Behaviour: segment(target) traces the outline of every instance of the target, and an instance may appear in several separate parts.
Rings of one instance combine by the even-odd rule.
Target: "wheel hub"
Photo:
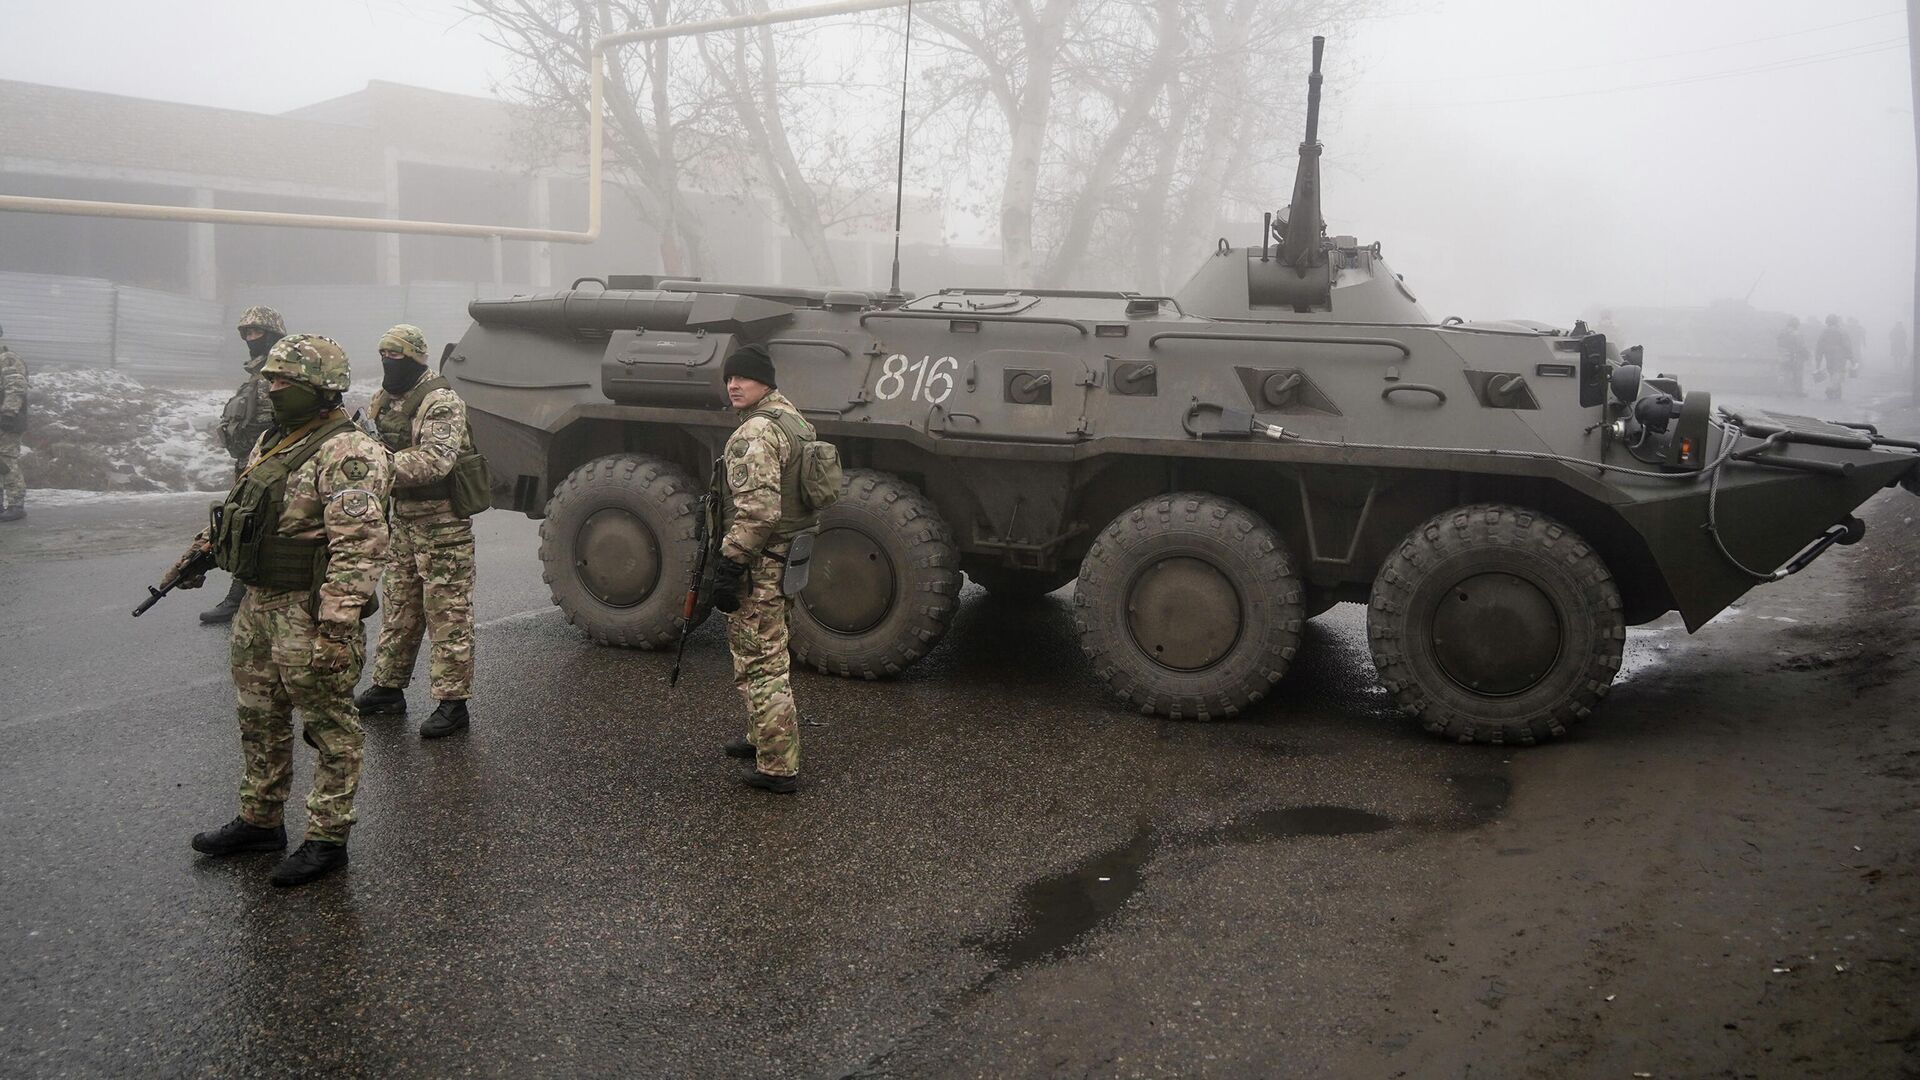
[[[643,520],[624,508],[608,507],[596,511],[583,522],[575,540],[575,565],[581,581],[590,593],[602,603],[619,608],[632,607],[642,602],[652,593],[660,578],[661,561],[658,541]]]
[[[1454,584],[1439,600],[1432,622],[1432,642],[1435,658],[1448,677],[1465,689],[1488,696],[1505,696],[1524,692],[1545,677],[1562,651],[1562,628],[1558,614],[1548,595],[1532,582],[1515,574],[1492,572],[1473,575]]]
[[[878,543],[858,530],[843,527],[823,529],[816,540],[809,583],[799,599],[813,619],[834,632],[850,635],[863,633],[882,621],[893,606],[897,576],[892,561]]]
[[[1199,671],[1213,665],[1228,653],[1240,636],[1243,623],[1239,593],[1227,576],[1210,562],[1187,555],[1165,558],[1143,569],[1133,581],[1127,599],[1126,614],[1129,631],[1142,653],[1161,666],[1178,671]]]

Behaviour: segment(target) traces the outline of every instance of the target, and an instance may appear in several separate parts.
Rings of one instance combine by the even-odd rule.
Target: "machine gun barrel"
[[[1319,242],[1323,229],[1320,195],[1319,163],[1321,148],[1317,138],[1317,130],[1322,81],[1321,68],[1325,37],[1314,36],[1312,46],[1312,66],[1309,78],[1308,113],[1305,138],[1299,148],[1299,161],[1280,254],[1280,261],[1303,275],[1320,257]]]
[[[1321,98],[1322,76],[1322,62],[1325,40],[1324,36],[1315,36],[1312,40],[1312,61],[1309,79],[1308,108],[1304,143],[1308,145],[1318,144],[1317,131]]]

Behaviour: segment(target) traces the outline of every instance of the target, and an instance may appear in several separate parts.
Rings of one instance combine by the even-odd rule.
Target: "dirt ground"
[[[1451,881],[1436,893],[1432,924],[1348,1073],[1355,1076],[1920,1077],[1920,738],[1917,586],[1920,582],[1920,500],[1894,489],[1867,504],[1868,542],[1823,560],[1805,574],[1759,590],[1694,637],[1672,628],[1667,661],[1643,676],[1624,678],[1600,723],[1574,741],[1529,752],[1527,778],[1501,820],[1466,840]],[[1684,706],[1684,715],[1647,715],[1631,705],[1643,688]],[[1687,690],[1697,663],[1715,666],[1714,693]],[[1750,688],[1736,700],[1725,696],[1729,685]]]

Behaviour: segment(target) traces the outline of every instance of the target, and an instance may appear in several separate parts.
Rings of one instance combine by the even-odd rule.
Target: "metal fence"
[[[119,285],[103,279],[0,272],[0,326],[10,346],[35,370],[74,367],[111,368],[153,384],[220,385],[239,381],[246,352],[235,330],[239,316],[249,305],[264,304],[282,312],[290,331],[326,334],[340,342],[351,358],[356,376],[363,381],[378,377],[377,340],[384,330],[397,323],[413,323],[424,330],[437,358],[439,346],[464,334],[469,322],[465,307],[471,300],[534,291],[532,286],[442,282],[395,286],[279,286],[237,289],[224,301],[207,301],[165,292]]]

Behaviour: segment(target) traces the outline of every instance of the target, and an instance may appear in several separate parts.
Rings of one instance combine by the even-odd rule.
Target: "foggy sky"
[[[1695,304],[1748,294],[1756,306],[1808,314],[1841,311],[1877,327],[1908,316],[1912,294],[1915,175],[1904,12],[1894,0],[1616,0],[1604,5],[1522,0],[1403,0],[1400,13],[1330,42],[1324,119],[1326,212],[1332,230],[1376,241],[1435,316],[1528,317],[1561,323],[1603,304]],[[148,0],[93,0],[84,30],[63,6],[0,1],[0,77],[271,113],[354,91],[375,77],[463,93],[490,94],[507,67],[449,0],[214,0],[157,5]]]

